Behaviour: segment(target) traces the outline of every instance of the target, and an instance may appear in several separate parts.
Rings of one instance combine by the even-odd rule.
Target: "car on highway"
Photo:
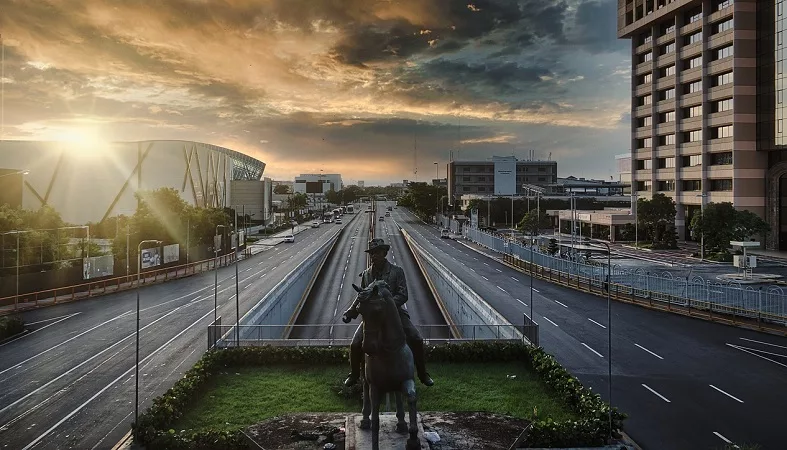
[[[315,220],[315,221],[312,222],[311,227],[314,228],[319,228],[320,226],[320,222]]]
[[[450,239],[450,233],[448,229],[441,229],[440,234],[440,238],[449,239]]]
[[[290,234],[284,236],[284,242],[289,243],[293,243],[295,242],[295,238],[294,235]]]
[[[391,216],[390,212],[386,212],[385,215],[385,217],[389,217]]]
[[[379,219],[379,221],[384,221],[384,216],[380,216]]]
[[[334,224],[342,224],[342,220],[341,217],[337,217],[334,222],[336,223]]]

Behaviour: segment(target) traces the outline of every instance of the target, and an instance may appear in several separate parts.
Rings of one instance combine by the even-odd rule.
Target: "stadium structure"
[[[175,188],[186,202],[199,207],[231,207],[239,203],[239,199],[233,199],[233,182],[244,187],[241,191],[243,204],[254,203],[260,213],[255,217],[267,217],[270,209],[270,180],[262,179],[265,163],[242,153],[210,144],[189,141],[155,140],[156,141],[116,142],[92,146],[71,142],[35,141],[0,141],[0,202],[29,209],[37,209],[44,205],[49,205],[59,212],[66,222],[77,224],[100,221],[118,214],[132,215],[137,209],[136,191]]]

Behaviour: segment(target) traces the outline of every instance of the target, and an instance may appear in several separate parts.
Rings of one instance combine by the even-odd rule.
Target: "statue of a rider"
[[[361,275],[361,288],[365,288],[375,281],[380,280],[387,282],[394,301],[398,307],[401,320],[408,344],[413,355],[418,378],[425,386],[432,386],[434,382],[426,370],[423,340],[420,334],[411,321],[405,305],[408,299],[405,275],[402,268],[389,262],[386,257],[390,247],[383,239],[376,238],[369,241],[366,253],[370,254],[371,264]],[[363,358],[363,325],[360,325],[356,331],[351,344],[350,358],[351,372],[344,383],[347,387],[357,383],[360,377]],[[359,313],[355,304],[343,314],[348,318],[357,318]]]

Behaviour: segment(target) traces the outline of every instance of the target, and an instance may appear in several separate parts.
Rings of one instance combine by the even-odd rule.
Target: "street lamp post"
[[[639,250],[638,249],[638,193],[631,194],[632,200],[632,206],[631,208],[633,212],[635,223],[635,249]]]
[[[218,257],[218,253],[219,245],[216,245],[214,241],[214,322],[214,326],[217,319],[217,279]],[[222,228],[222,232],[226,227],[225,225],[217,225],[216,228],[215,235],[218,235],[219,228]],[[220,242],[224,240],[222,239]]]
[[[236,346],[239,347],[239,339],[240,335],[239,326],[239,274],[238,259],[239,261],[238,251],[240,244],[239,239],[237,239],[235,250],[235,276],[236,292],[235,296],[236,302]],[[235,220],[235,231],[237,237],[238,235],[238,224],[237,211],[236,209]],[[245,205],[244,208],[245,211]]]
[[[530,240],[530,265],[529,269],[530,279],[530,317],[531,321],[534,321],[533,310],[533,274],[534,252],[534,246],[536,239],[535,237]]]
[[[138,261],[138,272],[136,303],[136,346],[135,369],[135,424],[138,424],[139,394],[139,346],[140,302],[140,292],[141,264],[141,247],[143,244],[154,243],[159,246],[163,241],[155,240],[143,240],[138,245],[138,253],[137,257]]]
[[[701,234],[701,240],[700,251],[701,261],[704,261],[704,234],[705,236],[704,230],[705,226],[704,221],[705,220],[704,215],[705,200],[707,196],[706,192],[696,195],[701,198],[701,214],[703,222],[703,230]]]
[[[592,243],[601,244],[605,246],[607,250],[607,273],[606,282],[608,318],[607,328],[608,332],[608,377],[609,407],[608,416],[610,431],[610,440],[612,437],[613,430],[612,405],[612,400],[613,396],[612,387],[612,345],[611,302],[611,286],[612,282],[611,275],[611,250],[609,244],[603,241],[593,240],[585,238],[587,243]]]

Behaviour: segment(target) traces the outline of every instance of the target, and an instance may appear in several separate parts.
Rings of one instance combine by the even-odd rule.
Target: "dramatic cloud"
[[[434,161],[445,162],[450,151],[461,157],[485,158],[497,154],[527,154],[531,151],[557,159],[560,175],[606,176],[615,154],[628,151],[628,42],[615,39],[616,2],[609,0],[253,0],[123,0],[0,0],[0,26],[5,45],[4,139],[55,139],[76,130],[90,129],[110,140],[184,139],[208,142],[242,151],[268,162],[266,175],[283,178],[320,168],[343,173],[348,180],[385,183],[412,177],[415,167],[430,174]]]

